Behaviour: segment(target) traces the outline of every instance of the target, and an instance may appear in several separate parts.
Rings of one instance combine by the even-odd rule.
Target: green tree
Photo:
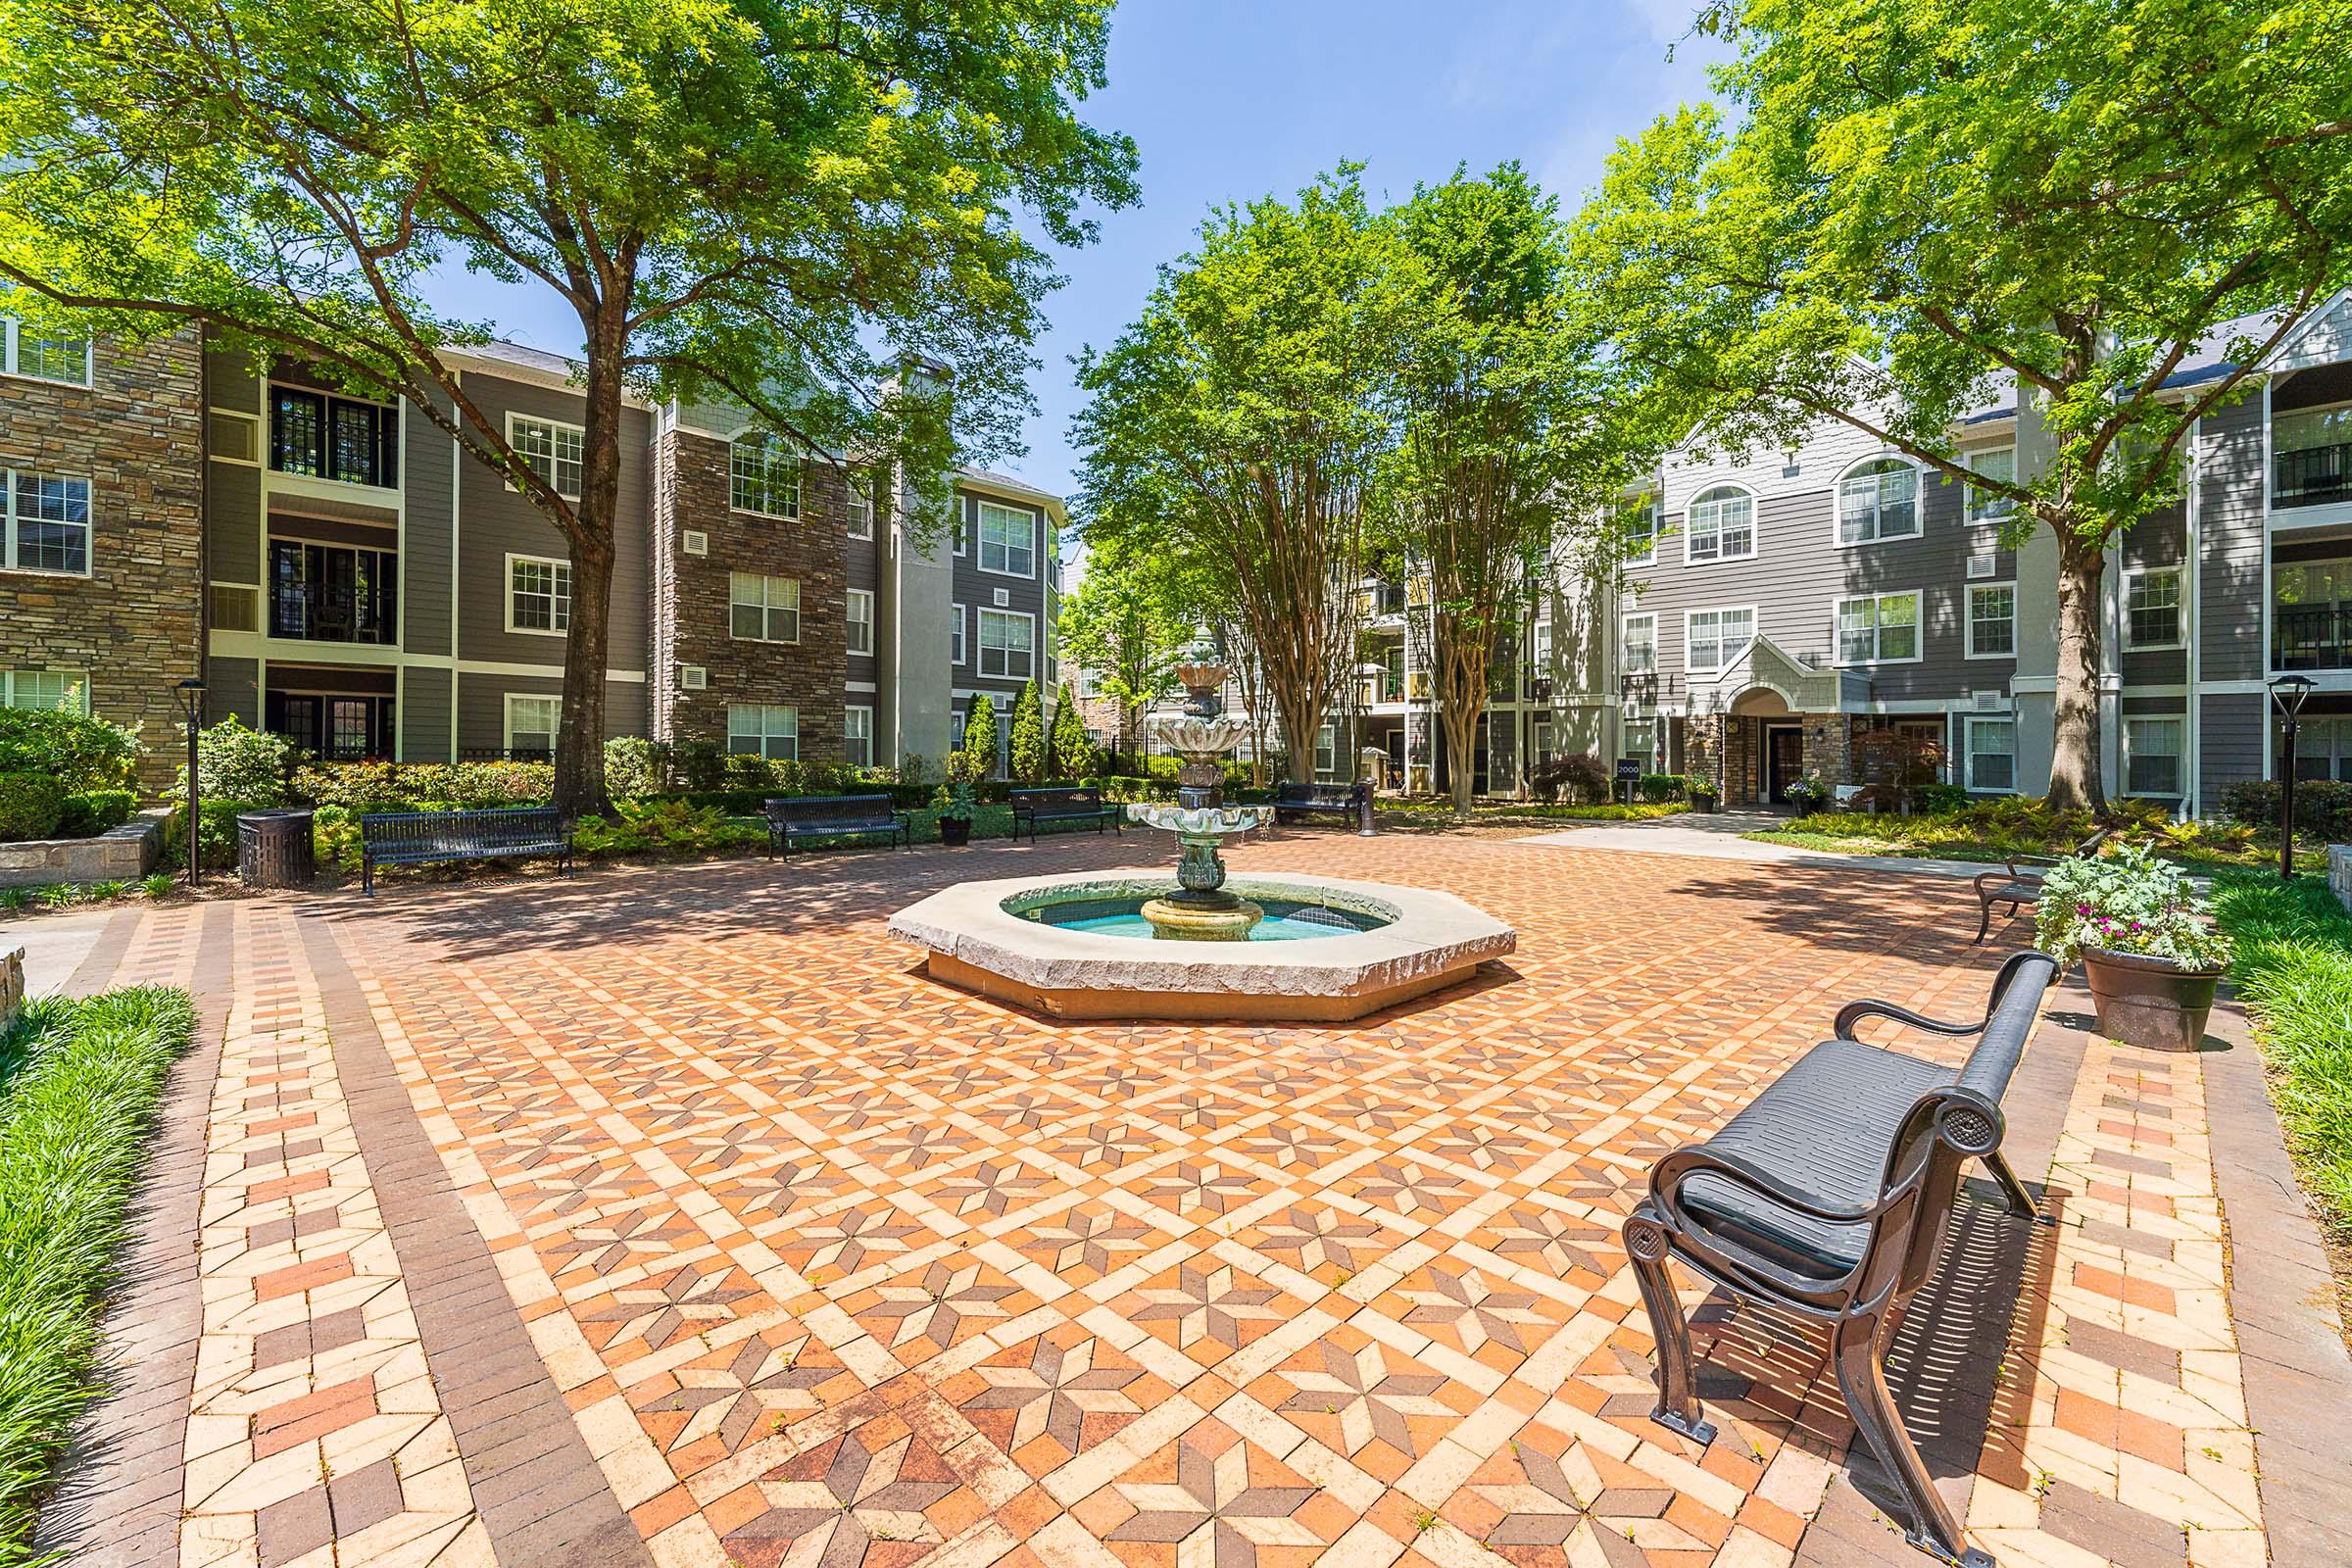
[[[1081,711],[1071,686],[1065,682],[1059,690],[1051,732],[1052,757],[1049,769],[1054,777],[1081,778],[1095,772],[1093,751]]]
[[[1647,403],[1626,394],[1607,347],[1607,320],[1573,277],[1556,205],[1513,163],[1486,174],[1423,187],[1388,216],[1402,243],[1412,298],[1395,362],[1394,393],[1401,438],[1383,466],[1379,495],[1384,548],[1429,584],[1428,632],[1439,713],[1451,759],[1449,791],[1456,811],[1469,809],[1478,721],[1488,703],[1494,658],[1516,659],[1534,585],[1580,532],[1599,536],[1614,515],[1610,498],[1656,456],[1664,442],[1646,438],[1636,416]]]
[[[1618,151],[1580,238],[1589,276],[1619,322],[1618,351],[1700,415],[1702,440],[1737,448],[1788,446],[1813,421],[1832,418],[2009,508],[2013,543],[2045,528],[2055,537],[2057,651],[2052,804],[2103,808],[2098,716],[2101,579],[2118,534],[2178,499],[2194,422],[2249,390],[2253,366],[2352,277],[2352,187],[2343,176],[2352,99],[2352,9],[2323,0],[2258,7],[2219,0],[1925,0],[1893,8],[1853,0],[1750,0],[1710,14],[1740,49],[1717,82],[1738,113],[1735,132],[1711,109],[1682,110]],[[2018,472],[1970,473],[1953,438],[1961,416],[2020,392]],[[2230,367],[2177,385],[2173,375],[2202,348]]]
[[[1121,541],[1131,562],[1165,556],[1228,593],[1283,724],[1290,769],[1300,777],[1311,771],[1315,736],[1347,669],[1350,623],[1346,595],[1331,591],[1356,569],[1367,494],[1377,460],[1393,438],[1385,392],[1402,300],[1395,236],[1369,213],[1354,166],[1344,166],[1285,202],[1272,197],[1212,211],[1192,251],[1164,268],[1140,316],[1108,348],[1080,354],[1077,379],[1090,400],[1072,422],[1073,445],[1082,453],[1078,506],[1090,549]]]
[[[1062,656],[1094,675],[1098,689],[1114,703],[1119,712],[1118,749],[1132,758],[1141,753],[1140,716],[1154,702],[1178,690],[1173,670],[1197,637],[1198,626],[1186,582],[1166,553],[1137,557],[1132,546],[1116,535],[1107,535],[1088,553],[1084,575],[1062,604],[1057,633]]]
[[[1039,683],[1033,678],[1023,686],[1013,705],[1009,742],[1009,770],[1011,778],[1023,784],[1037,784],[1047,777],[1048,740]]]
[[[991,778],[997,770],[998,739],[995,704],[986,693],[977,693],[971,699],[967,710],[960,750],[967,758],[978,778]]]
[[[1042,298],[1056,279],[1031,233],[1066,246],[1092,237],[1082,207],[1133,200],[1133,145],[1081,122],[1075,103],[1102,81],[1108,0],[979,0],[950,7],[851,0],[796,7],[744,0],[220,0],[195,9],[91,0],[0,0],[0,309],[133,338],[201,323],[255,351],[302,358],[360,391],[395,395],[523,492],[566,537],[573,575],[556,795],[567,811],[598,809],[624,395],[740,403],[791,454],[849,453],[924,475],[1015,444]],[[585,434],[578,495],[561,494],[460,377],[457,353],[490,334],[428,307],[425,274],[445,263],[554,293],[578,318]],[[953,368],[952,403],[932,378],[895,373],[917,359]]]

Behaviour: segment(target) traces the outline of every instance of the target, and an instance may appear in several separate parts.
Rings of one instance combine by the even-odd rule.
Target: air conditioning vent
[[[1976,710],[1986,712],[2006,710],[2008,701],[2006,693],[1997,689],[1991,690],[1977,690],[1972,694]]]
[[[705,690],[708,686],[708,673],[706,665],[680,665],[679,673],[681,689],[691,691]]]
[[[208,429],[210,456],[248,465],[259,461],[259,419],[216,411],[209,415]]]
[[[1000,608],[1007,607],[1009,603],[1009,592],[1003,588],[996,588],[994,592],[994,606]]]
[[[1968,560],[1966,569],[1967,577],[1971,579],[1989,578],[1994,575],[1996,564],[1992,557],[1973,557]]]
[[[703,531],[687,530],[681,534],[681,548],[684,554],[699,557],[707,557],[709,550],[708,533]]]

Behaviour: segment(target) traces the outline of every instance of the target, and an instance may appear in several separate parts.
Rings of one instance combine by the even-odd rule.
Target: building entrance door
[[[1788,788],[1803,776],[1803,738],[1801,724],[1788,723],[1764,725],[1766,791],[1767,803],[1777,806],[1788,804]]]

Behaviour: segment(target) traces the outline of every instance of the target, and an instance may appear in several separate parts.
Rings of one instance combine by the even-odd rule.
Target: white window
[[[1686,612],[1686,669],[1691,673],[1716,672],[1731,663],[1754,637],[1755,610],[1749,609],[1697,611]]]
[[[509,441],[538,477],[564,498],[578,499],[580,495],[585,431],[578,426],[513,414],[509,416]]]
[[[2185,793],[2182,784],[2184,742],[2184,719],[2178,717],[2128,717],[2125,722],[2125,746],[2127,764],[2126,793],[2136,796],[2179,797]]]
[[[1842,663],[1905,662],[1921,659],[1920,593],[1908,592],[1839,599],[1836,606],[1838,660]]]
[[[1842,478],[1838,491],[1838,543],[1850,545],[1891,538],[1916,537],[1921,533],[1917,471],[1908,464],[1890,457],[1865,462]]]
[[[1967,718],[1966,787],[1973,792],[2009,793],[2016,788],[2015,720],[2008,717],[1971,717]]]
[[[750,432],[733,440],[730,449],[731,505],[735,511],[790,519],[801,516],[802,459],[780,439],[767,432]]]
[[[2168,649],[2181,647],[2181,572],[2176,566],[2126,573],[2125,633],[2127,650]]]
[[[15,319],[0,320],[0,373],[34,379],[82,386],[90,385],[92,361],[89,341],[82,339],[57,339],[40,337],[21,327]]]
[[[1686,564],[1751,558],[1756,552],[1753,498],[1746,492],[1729,485],[1712,488],[1695,499],[1690,506],[1685,548]]]
[[[1966,487],[1964,501],[1965,516],[1970,523],[2000,521],[2015,514],[2015,502],[2009,497],[1978,488],[1973,484]],[[2015,448],[2004,447],[1984,450],[1964,455],[1964,462],[1969,468],[1991,479],[2007,483],[2015,481]]]
[[[1653,496],[1627,510],[1625,516],[1627,565],[1644,565],[1654,563],[1656,541],[1660,526],[1661,509],[1658,500]]]
[[[0,541],[0,569],[89,576],[92,534],[90,482],[86,478],[14,470],[6,474],[5,539]]]
[[[87,713],[89,710],[87,671],[43,669],[0,671],[0,707]]]
[[[509,591],[509,631],[558,635],[567,631],[571,605],[571,567],[566,561],[508,555]]]
[[[797,707],[754,704],[728,704],[728,753],[759,756],[771,760],[797,760],[798,755]]]
[[[1656,616],[1654,612],[1628,613],[1624,616],[1621,643],[1621,674],[1652,674],[1657,669],[1656,647]]]
[[[1641,761],[1644,768],[1652,767],[1655,748],[1656,722],[1653,717],[1624,720],[1621,744],[1621,756]]]
[[[874,523],[876,480],[871,474],[853,471],[847,478],[848,538],[868,541],[874,537]]]
[[[553,755],[560,726],[561,697],[508,693],[505,698],[505,747],[510,755],[522,754]]]
[[[869,706],[851,706],[844,710],[844,760],[850,764],[862,767],[873,765],[873,709]]]
[[[979,564],[982,570],[1028,578],[1035,575],[1034,517],[1030,513],[985,501],[978,503]]]
[[[958,602],[953,605],[953,621],[951,631],[952,665],[963,665],[966,662],[966,607]]]
[[[787,643],[800,642],[800,584],[798,579],[737,572],[730,573],[731,634],[735,639]]]
[[[869,656],[873,650],[874,594],[870,591],[852,589],[847,594],[847,653]]]
[[[2016,652],[2016,589],[2014,583],[1968,584],[1965,655],[1970,658],[2013,657]]]
[[[1335,721],[1327,718],[1317,729],[1315,748],[1315,770],[1317,778],[1329,780],[1335,777],[1338,769],[1338,753]]]
[[[983,609],[979,610],[979,674],[1024,680],[1033,673],[1034,617],[1026,613]]]

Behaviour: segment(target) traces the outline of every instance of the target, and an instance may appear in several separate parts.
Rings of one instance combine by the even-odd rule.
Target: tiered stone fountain
[[[1221,664],[1190,663],[1179,666],[1175,674],[1190,696],[1183,711],[1154,719],[1153,731],[1180,759],[1177,805],[1135,803],[1126,808],[1131,820],[1178,835],[1178,891],[1143,904],[1141,912],[1158,938],[1200,941],[1246,941],[1266,914],[1262,906],[1226,890],[1221,840],[1264,825],[1273,813],[1265,807],[1227,807],[1223,801],[1224,762],[1248,731],[1247,721],[1222,713],[1221,689],[1228,671]]]

